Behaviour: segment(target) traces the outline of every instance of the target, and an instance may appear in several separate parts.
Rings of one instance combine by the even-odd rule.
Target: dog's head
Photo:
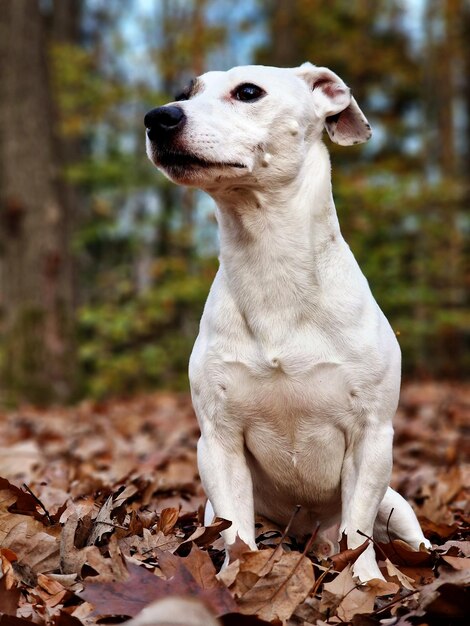
[[[260,66],[248,66],[236,67],[226,72],[209,72],[192,81],[172,103],[153,109],[146,114],[144,122],[147,129],[147,153],[152,162],[175,182],[194,186],[209,190],[222,185],[283,184],[296,176],[310,146],[321,138],[322,130],[326,129],[332,141],[342,145],[350,145],[367,141],[371,134],[370,126],[344,82],[329,69],[307,63],[297,68],[279,68]]]

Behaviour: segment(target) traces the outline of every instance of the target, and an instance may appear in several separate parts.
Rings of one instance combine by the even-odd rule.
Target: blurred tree
[[[424,14],[425,34],[422,62],[425,77],[424,88],[421,94],[426,114],[426,126],[423,132],[427,145],[423,160],[434,186],[435,192],[426,208],[427,219],[433,223],[433,231],[428,229],[428,244],[422,274],[428,287],[433,293],[434,301],[427,309],[428,321],[433,317],[435,332],[433,342],[437,349],[430,356],[436,357],[441,371],[448,375],[455,376],[465,369],[465,360],[468,355],[470,320],[466,287],[470,286],[465,268],[465,237],[468,243],[469,224],[465,222],[470,197],[468,176],[469,168],[468,151],[465,145],[465,126],[470,129],[470,110],[465,120],[465,101],[470,90],[470,76],[464,71],[470,45],[465,32],[465,25],[470,12],[470,3],[466,0],[428,0]]]
[[[55,104],[53,100],[48,62],[48,38],[72,38],[76,36],[80,2],[70,0],[53,4],[48,29],[37,0],[2,0],[0,14],[0,193],[1,216],[0,231],[1,244],[2,376],[3,391],[7,400],[22,398],[37,401],[69,398],[74,386],[73,301],[72,257],[70,251],[70,222],[72,206],[69,191],[62,178],[60,169],[67,147],[60,142],[55,123]]]
[[[158,19],[160,23],[160,35],[158,46],[154,51],[156,69],[161,79],[161,87],[164,102],[171,101],[190,79],[203,73],[206,68],[206,60],[212,51],[224,45],[227,29],[220,23],[215,24],[208,21],[208,10],[211,3],[206,0],[192,0],[188,2],[176,2],[169,0],[161,0],[157,9]],[[189,188],[179,189],[173,185],[167,183],[160,186],[162,205],[156,248],[157,255],[164,255],[171,253],[190,255],[193,251],[194,206],[196,195],[194,190]],[[175,221],[175,211],[179,216],[180,227],[177,237],[171,237],[172,225]]]
[[[463,63],[462,66],[461,76],[464,77],[464,109],[466,116],[466,123],[464,147],[464,171],[470,171],[470,1],[466,0],[463,5],[463,12],[461,18],[461,50]]]

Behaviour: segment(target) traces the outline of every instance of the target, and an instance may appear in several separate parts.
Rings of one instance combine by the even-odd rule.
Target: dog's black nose
[[[173,105],[164,106],[153,109],[146,114],[144,118],[144,123],[147,130],[147,135],[151,141],[160,137],[161,138],[168,134],[181,129],[186,120],[186,116],[181,108]]]

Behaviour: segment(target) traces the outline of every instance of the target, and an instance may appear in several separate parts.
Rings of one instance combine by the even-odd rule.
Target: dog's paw
[[[425,549],[430,550],[432,549],[432,545],[430,541],[423,536],[412,540],[407,539],[406,543],[407,543],[415,550],[420,551],[422,545]]]
[[[359,582],[364,583],[374,579],[385,580],[385,579],[380,570],[377,563],[374,550],[372,544],[366,548],[366,549],[357,559],[353,565],[352,572],[354,578],[358,579]]]

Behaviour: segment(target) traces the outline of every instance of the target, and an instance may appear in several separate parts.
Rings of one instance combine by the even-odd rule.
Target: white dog
[[[339,524],[339,534],[345,533],[349,549],[364,544],[364,534],[386,542],[388,537],[400,537],[416,548],[429,545],[409,504],[388,486],[392,464],[392,418],[396,410],[400,383],[400,352],[395,335],[372,295],[367,282],[341,234],[332,197],[329,155],[321,137],[325,128],[332,141],[345,146],[367,141],[371,134],[370,127],[345,83],[329,69],[307,64],[293,69],[258,66],[236,67],[227,72],[209,72],[192,82],[174,103],[151,110],[146,116],[148,158],[174,182],[204,189],[216,200],[220,237],[220,267],[208,297],[189,367],[193,402],[202,432],[197,451],[200,475],[215,514],[233,522],[223,536],[228,547],[238,536],[255,550],[254,511],[285,525],[297,505],[302,505],[291,530],[298,535],[311,533],[319,523],[324,530]],[[360,581],[382,578],[371,543],[354,564],[354,572]]]

